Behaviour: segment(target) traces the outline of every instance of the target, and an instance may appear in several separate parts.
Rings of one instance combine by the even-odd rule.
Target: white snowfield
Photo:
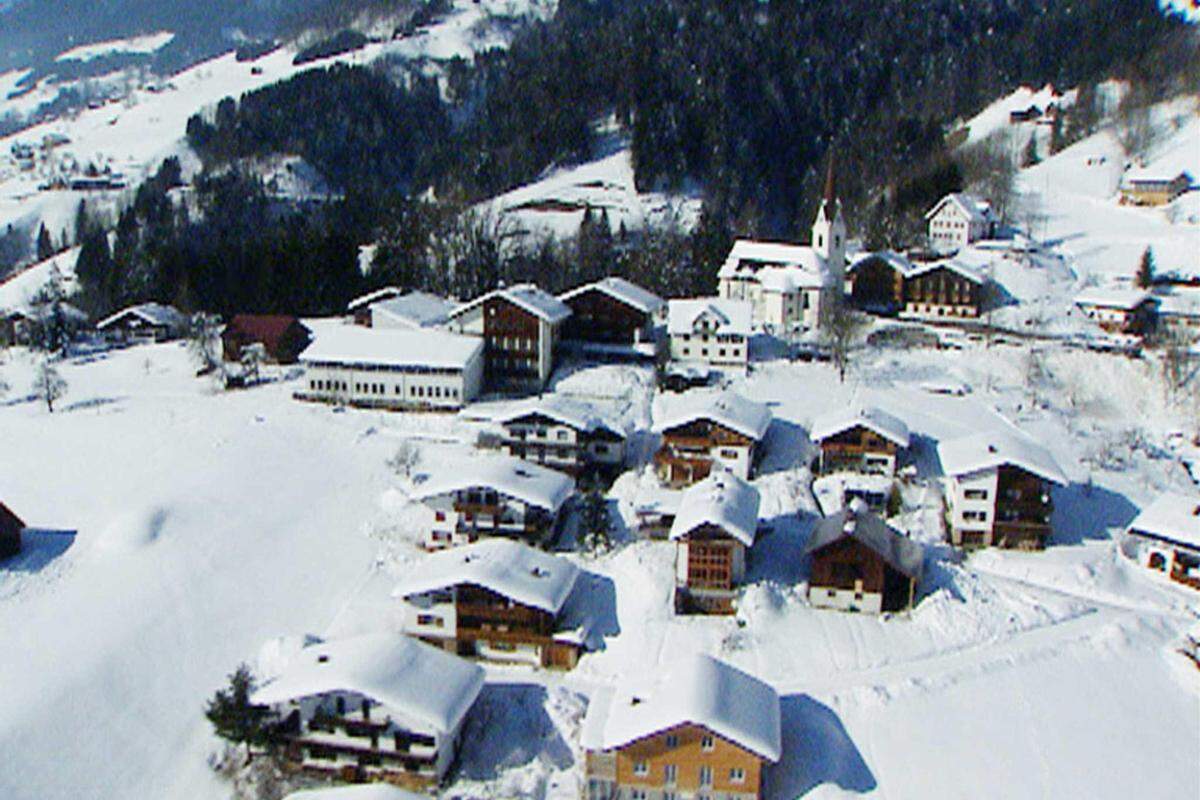
[[[115,55],[144,55],[156,52],[174,40],[175,34],[169,31],[162,31],[123,39],[110,40],[77,46],[59,54],[55,60],[60,62],[71,61],[88,62],[98,58]]]

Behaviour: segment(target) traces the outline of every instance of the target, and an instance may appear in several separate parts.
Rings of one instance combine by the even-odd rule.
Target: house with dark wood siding
[[[222,333],[223,357],[226,362],[239,362],[246,347],[256,344],[261,345],[268,362],[283,365],[297,364],[299,356],[311,341],[311,333],[295,316],[237,314],[227,323]]]

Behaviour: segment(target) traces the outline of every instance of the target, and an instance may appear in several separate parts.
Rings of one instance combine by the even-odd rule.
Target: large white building
[[[718,293],[721,298],[748,301],[752,304],[754,322],[777,334],[817,328],[819,324],[822,305],[831,297],[835,297],[843,291],[846,262],[846,227],[840,202],[836,197],[831,166],[824,196],[812,228],[811,244],[806,246],[783,243],[747,240],[737,240],[719,271]]]
[[[306,368],[303,388],[294,394],[298,399],[371,408],[449,410],[459,409],[476,397],[482,388],[484,370],[483,347],[480,339],[433,330],[377,330],[350,325],[319,328],[313,343],[301,354],[300,361]]]
[[[400,634],[374,634],[310,645],[293,657],[279,676],[267,682],[250,697],[253,704],[266,706],[286,741],[285,758],[306,770],[341,777],[348,773],[363,781],[384,780],[420,787],[436,785],[445,776],[456,756],[465,719],[484,685],[482,668]]]
[[[669,300],[668,313],[668,331],[671,357],[674,361],[699,363],[715,367],[728,367],[745,368],[749,360],[749,343],[752,332],[752,303],[745,301],[713,298]]]
[[[981,239],[991,238],[995,233],[997,221],[990,203],[968,194],[954,193],[944,196],[926,215],[930,248],[937,252],[944,253],[956,252]]]

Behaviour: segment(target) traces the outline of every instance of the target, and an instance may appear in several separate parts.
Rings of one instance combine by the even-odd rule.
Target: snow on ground
[[[995,101],[966,122],[963,126],[969,132],[964,144],[976,144],[998,133],[1032,130],[1035,123],[1026,123],[1016,126],[1010,125],[1010,112],[1021,111],[1035,105],[1044,112],[1050,104],[1069,105],[1074,102],[1074,92],[1058,93],[1053,86],[1047,85],[1039,90],[1024,86],[1020,87],[1008,95]]]
[[[958,796],[964,786],[1005,785],[1006,796],[1196,796],[1200,783],[1190,765],[1200,743],[1200,682],[1176,665],[1171,647],[1200,615],[1200,597],[1157,579],[1122,556],[1113,535],[1158,491],[1189,479],[1161,450],[1173,432],[1191,423],[1162,395],[1152,363],[1080,351],[1052,350],[1038,399],[1025,386],[1024,348],[970,343],[968,351],[882,350],[860,353],[844,385],[827,364],[762,362],[731,388],[770,405],[775,416],[760,477],[765,530],[749,561],[750,581],[736,618],[675,618],[670,607],[675,550],[667,541],[624,541],[607,555],[565,554],[596,576],[593,604],[609,621],[605,645],[568,674],[489,666],[489,685],[468,729],[460,766],[447,796],[576,798],[582,765],[576,732],[589,695],[625,675],[661,669],[682,652],[714,653],[772,682],[783,693],[785,761],[769,774],[767,798]],[[0,441],[24,458],[0,461],[2,498],[36,527],[77,531],[71,546],[18,567],[0,566],[0,637],[19,658],[0,659],[0,681],[11,697],[0,713],[0,743],[9,766],[0,776],[0,795],[17,798],[79,796],[220,798],[228,795],[205,764],[215,745],[202,714],[203,702],[241,660],[269,675],[305,635],[348,635],[398,624],[390,590],[397,576],[419,567],[416,510],[406,501],[410,481],[384,464],[403,440],[417,442],[420,469],[469,450],[482,424],[472,415],[392,414],[327,408],[292,401],[287,377],[247,391],[217,393],[194,372],[180,344],[120,350],[61,365],[71,390],[53,415],[27,396],[34,361],[18,350],[0,368],[12,390],[0,406]],[[812,610],[803,599],[807,569],[799,555],[817,514],[810,491],[808,430],[816,416],[847,403],[874,403],[905,420],[915,440],[903,524],[928,543],[930,555],[918,607],[909,613],[880,618]],[[941,514],[936,439],[1017,425],[1054,450],[1073,484],[1055,492],[1058,541],[1044,554],[985,552],[963,559],[935,540]],[[611,365],[562,370],[554,389],[591,400],[638,428],[653,422],[649,371]],[[973,387],[965,397],[931,394],[921,386],[952,381]],[[1111,440],[1122,458],[1096,458],[1096,445]],[[613,490],[617,500],[639,482],[631,472]],[[103,737],[77,737],[80,729],[106,731]],[[57,758],[69,740],[73,759]],[[1122,436],[1138,429],[1137,446]]]
[[[3,101],[11,92],[15,91],[17,86],[33,71],[28,69],[19,69],[7,71],[0,73],[0,101]]]
[[[59,280],[65,294],[70,295],[75,291],[75,265],[78,258],[79,248],[75,247],[62,252],[44,261],[36,263],[4,278],[0,278],[0,311],[26,308],[29,304],[44,287],[53,280]]]
[[[1188,21],[1193,23],[1200,22],[1200,4],[1195,0],[1160,0],[1160,4],[1163,8],[1179,15]]]
[[[168,31],[152,33],[123,39],[111,40],[77,46],[59,54],[55,60],[60,62],[71,61],[89,62],[95,59],[115,55],[147,55],[158,51],[174,40],[175,34]]]

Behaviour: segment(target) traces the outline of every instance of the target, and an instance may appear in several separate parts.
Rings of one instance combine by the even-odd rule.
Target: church
[[[824,194],[812,230],[811,244],[806,246],[753,240],[737,240],[719,271],[718,295],[722,298],[750,301],[753,308],[753,322],[769,332],[782,335],[817,328],[822,307],[842,291],[846,262],[846,227],[835,185],[834,164],[831,158],[826,178]]]

